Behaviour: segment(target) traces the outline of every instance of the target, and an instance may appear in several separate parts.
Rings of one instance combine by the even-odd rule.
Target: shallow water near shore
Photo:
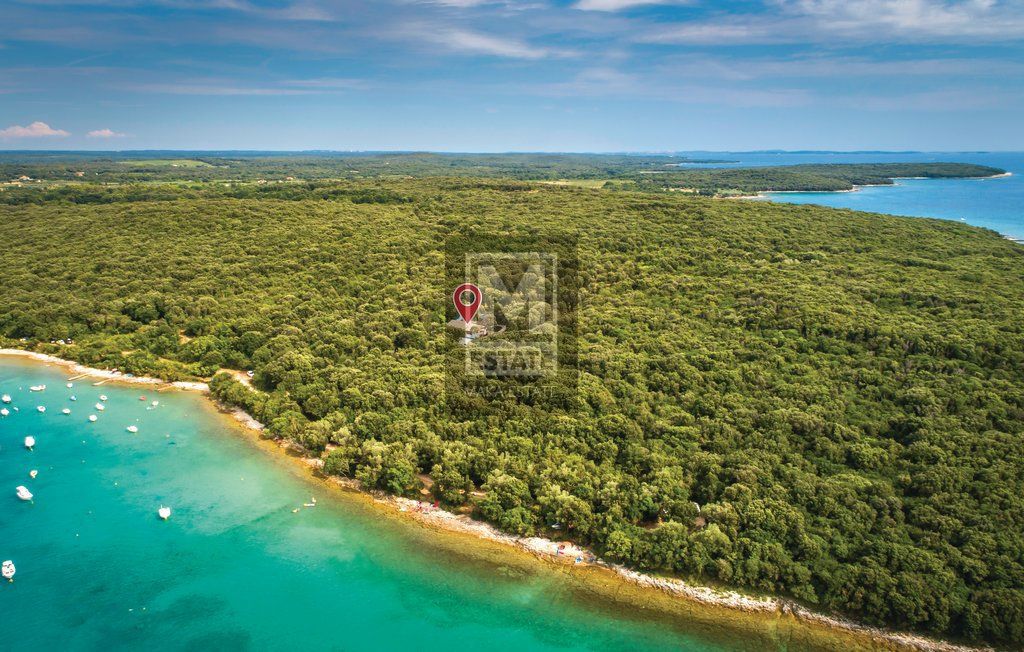
[[[229,429],[236,427],[199,395],[79,381],[69,391],[61,368],[0,358],[0,393],[10,394],[19,410],[0,421],[0,557],[16,561],[16,582],[0,584],[5,649],[269,649],[292,648],[362,650],[403,649],[488,649],[500,640],[502,649],[541,650],[740,649],[753,643],[740,634],[688,633],[686,625],[603,606],[573,590],[563,571],[544,572],[469,559],[424,544],[424,533],[304,479],[291,460],[273,455]],[[36,496],[31,504],[14,497],[16,485],[26,485]],[[173,514],[165,523],[155,513],[160,505],[172,506]],[[34,451],[25,450],[22,439],[31,433],[38,441]],[[109,396],[103,413],[92,408],[101,393]],[[316,508],[302,508],[313,492],[318,497]],[[29,385],[46,383],[45,392],[29,392]],[[100,415],[96,424],[86,421],[89,414]],[[147,411],[153,398],[161,405]],[[134,423],[137,435],[124,430]]]
[[[897,179],[894,185],[861,187],[855,192],[764,193],[764,197],[774,202],[811,204],[912,217],[927,217],[950,220],[990,229],[1017,240],[1024,239],[1024,152],[918,152],[896,153],[865,152],[853,153],[829,152],[730,153],[727,157],[739,161],[729,167],[748,166],[809,164],[912,162],[928,162],[950,161],[986,165],[1010,171],[1012,176],[984,179]]]

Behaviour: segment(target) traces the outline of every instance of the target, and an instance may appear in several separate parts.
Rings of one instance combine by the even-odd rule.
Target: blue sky
[[[0,0],[0,149],[284,149],[492,151],[640,151],[758,149],[1024,149],[1024,2],[991,0],[660,0],[391,0],[352,2],[345,0],[166,0],[154,3],[129,0]]]

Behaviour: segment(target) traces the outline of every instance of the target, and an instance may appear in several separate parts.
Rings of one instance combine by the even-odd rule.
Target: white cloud
[[[403,38],[411,38],[439,45],[451,51],[470,54],[485,55],[517,59],[537,60],[550,57],[571,56],[571,51],[534,45],[514,38],[483,33],[466,29],[433,24],[413,24],[393,32],[392,36]]]
[[[520,88],[520,92],[541,96],[560,97],[613,97],[634,100],[641,98],[689,104],[721,105],[746,108],[755,107],[790,107],[808,105],[814,100],[811,94],[801,89],[786,88],[760,89],[743,87],[739,88],[710,84],[695,84],[686,79],[674,79],[662,73],[645,74],[627,73],[609,68],[592,68],[581,71],[573,78],[563,82],[528,85]]]
[[[725,45],[737,43],[765,43],[787,41],[785,34],[769,25],[760,22],[747,24],[737,22],[721,23],[703,22],[705,23],[689,23],[662,28],[643,35],[637,40],[653,43],[672,43],[702,45]]]
[[[142,82],[129,82],[117,84],[116,87],[132,92],[203,96],[284,96],[329,95],[372,88],[373,84],[358,78],[324,77],[318,78],[276,80],[258,80],[258,83],[252,83],[247,79],[239,79],[228,77],[195,77],[189,78],[170,79],[156,83]]]
[[[493,0],[423,0],[423,4],[432,4],[451,7],[462,8],[468,8],[480,6],[488,4],[493,4]]]
[[[433,5],[461,9],[465,9],[489,6],[497,6],[503,9],[512,10],[517,10],[540,9],[545,8],[544,4],[537,2],[526,2],[519,0],[417,0],[421,4]]]
[[[964,76],[976,80],[989,77],[1024,76],[1024,64],[1004,59],[982,58],[891,59],[873,60],[861,57],[829,57],[819,56],[784,58],[739,58],[678,55],[661,58],[655,68],[664,78],[711,79],[730,81],[759,81],[786,79],[838,78],[842,77],[945,78]]]
[[[317,94],[325,91],[317,89],[268,87],[228,85],[221,85],[217,83],[197,82],[199,83],[185,82],[183,83],[171,83],[143,84],[127,86],[129,90],[140,92],[170,94],[174,95],[245,96],[305,95]]]
[[[92,138],[100,138],[104,139],[113,138],[124,137],[126,134],[114,131],[108,128],[104,128],[102,129],[94,130],[87,132],[87,137]]]
[[[50,127],[47,123],[37,121],[25,126],[13,125],[0,131],[0,138],[25,138],[48,137],[65,137],[71,135],[67,131]]]
[[[578,10],[591,11],[616,12],[643,6],[671,4],[690,4],[689,0],[579,0],[572,6]]]
[[[281,83],[287,86],[298,87],[308,89],[337,90],[352,89],[362,89],[368,86],[365,80],[354,78],[341,78],[326,77],[322,78],[300,79],[287,80]]]
[[[992,0],[773,0],[786,12],[810,17],[819,25],[834,32],[863,36],[879,30],[894,36],[901,35],[911,37],[943,37],[976,36],[1015,38],[1024,36],[1024,16],[1018,3],[997,3]]]
[[[306,1],[293,3],[288,3],[273,7],[265,7],[246,0],[163,0],[162,4],[178,9],[189,10],[199,9],[204,10],[215,9],[235,11],[273,20],[328,22],[336,20],[335,16],[329,11],[315,3]]]
[[[536,59],[547,57],[547,50],[543,48],[536,48],[518,40],[459,29],[451,29],[430,39],[435,42],[447,45],[453,49],[473,53],[513,58]]]
[[[1012,40],[1024,38],[1024,7],[1019,3],[984,0],[769,0],[770,13],[733,14],[726,18],[710,21],[679,23],[650,30],[636,39],[643,42],[712,45],[822,41],[834,42],[838,39],[866,42],[889,41],[898,39],[922,42],[962,42],[982,38],[993,40]],[[616,0],[580,0],[599,2]]]

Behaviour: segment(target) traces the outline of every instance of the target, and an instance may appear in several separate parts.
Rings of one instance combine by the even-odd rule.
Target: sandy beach
[[[837,634],[851,639],[848,649],[912,650],[954,652],[991,649],[958,645],[921,636],[866,626],[844,618],[818,613],[785,598],[752,596],[732,591],[694,584],[678,579],[645,574],[598,558],[592,551],[568,542],[558,542],[540,537],[522,537],[504,533],[486,523],[433,506],[428,502],[364,491],[355,480],[324,476],[321,471],[323,462],[294,443],[261,438],[265,426],[243,410],[217,404],[219,408],[266,448],[287,452],[290,458],[308,469],[306,475],[345,494],[356,495],[371,501],[374,506],[406,520],[414,521],[433,530],[498,545],[508,552],[517,551],[550,564],[554,563],[585,575],[585,580],[597,586],[606,585],[609,579],[673,599],[663,609],[668,613],[674,613],[672,602],[696,604],[720,614],[729,612],[775,618],[790,618],[809,630],[804,633],[808,640]],[[63,367],[74,376],[96,378],[109,382],[163,387],[203,393],[209,397],[209,386],[202,382],[169,382],[156,378],[131,376],[115,370],[95,369],[51,355],[17,349],[3,348],[0,354]],[[614,587],[611,594],[617,600],[625,599]]]
[[[4,348],[0,350],[0,355],[15,356],[22,357],[67,368],[73,374],[130,384],[166,386],[191,391],[208,392],[210,387],[205,383],[199,382],[177,381],[171,382],[156,378],[135,376],[115,370],[104,370],[87,367],[78,363],[51,355],[17,349]]]

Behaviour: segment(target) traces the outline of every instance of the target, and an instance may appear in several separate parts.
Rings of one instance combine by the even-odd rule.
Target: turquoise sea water
[[[855,192],[833,193],[770,193],[766,195],[772,201],[791,203],[812,204],[907,216],[930,217],[959,221],[993,230],[1016,239],[1024,240],[1024,152],[925,152],[891,153],[864,152],[850,153],[828,152],[789,152],[707,153],[686,153],[693,157],[725,158],[736,161],[727,167],[829,163],[932,162],[939,161],[973,163],[1000,168],[1011,172],[1012,176],[1003,178],[931,180],[901,179],[893,186],[864,187]]]
[[[148,386],[94,386],[86,378],[65,389],[66,375],[58,368],[0,357],[0,394],[9,393],[19,410],[0,420],[0,559],[14,559],[18,570],[14,584],[0,583],[0,648],[7,650],[95,649],[174,650],[308,649],[313,650],[715,650],[748,647],[741,637],[689,631],[686,627],[596,605],[576,594],[562,573],[513,570],[423,546],[423,538],[409,535],[410,528],[303,478],[305,471],[241,436],[199,395],[176,392],[155,393]],[[25,485],[36,495],[32,504],[16,499],[15,486]],[[159,521],[155,511],[163,504],[174,508],[169,521]],[[109,397],[103,413],[92,408],[102,393]],[[26,434],[37,438],[34,452],[22,446]],[[317,507],[291,511],[309,500],[317,492]],[[45,392],[30,393],[29,386],[46,383]],[[89,414],[100,415],[96,424],[86,421]],[[145,409],[155,397],[161,405]],[[134,423],[137,435],[124,430]]]

